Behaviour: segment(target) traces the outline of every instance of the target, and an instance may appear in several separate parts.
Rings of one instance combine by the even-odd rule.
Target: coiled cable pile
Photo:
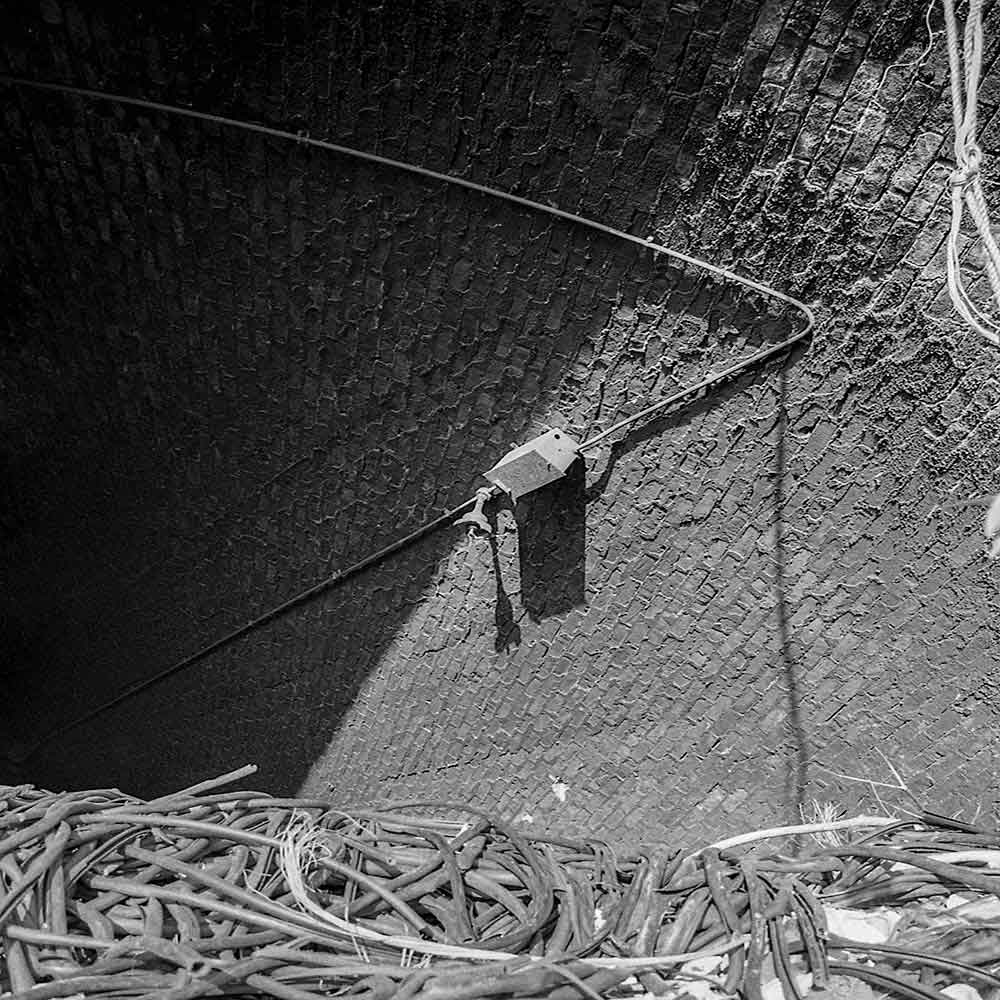
[[[922,906],[961,891],[965,907],[1000,893],[1000,833],[936,816],[882,826],[849,844],[835,842],[792,856],[759,856],[756,848],[708,848],[689,854],[663,847],[621,858],[604,842],[531,834],[462,803],[408,803],[373,809],[341,809],[322,799],[278,799],[252,791],[217,791],[255,769],[251,767],[148,802],[113,789],[52,793],[28,785],[0,787],[0,994],[30,1000],[72,996],[141,997],[176,1000],[205,996],[269,996],[299,1000],[341,995],[366,1000],[458,1000],[485,997],[557,998],[668,995],[689,979],[709,980],[713,994],[760,1000],[773,983],[791,1000],[841,974],[865,980],[881,990],[919,1000],[942,997],[938,987],[955,982],[1000,988],[996,923],[952,911],[944,925],[918,920],[915,935],[876,945],[852,942],[829,932],[829,907]]]

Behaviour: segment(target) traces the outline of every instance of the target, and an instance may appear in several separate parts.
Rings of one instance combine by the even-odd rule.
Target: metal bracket
[[[514,501],[564,476],[579,454],[579,445],[562,430],[555,428],[511,450],[492,468],[483,474],[486,478],[507,493]]]

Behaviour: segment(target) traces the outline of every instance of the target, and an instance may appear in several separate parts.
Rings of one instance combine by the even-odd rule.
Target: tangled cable
[[[926,812],[914,820],[862,817],[791,828],[825,835],[798,856],[755,853],[751,845],[791,832],[781,828],[742,835],[689,853],[664,845],[621,857],[604,841],[528,832],[466,803],[405,802],[373,808],[343,808],[323,799],[279,799],[254,791],[217,791],[257,770],[249,766],[148,802],[113,789],[52,793],[28,785],[0,787],[0,998],[22,1000],[91,996],[177,1000],[230,995],[302,1000],[346,996],[359,1000],[474,1000],[481,997],[566,999],[678,994],[692,977],[712,984],[707,999],[780,997],[796,1000],[836,975],[848,975],[910,1000],[945,1000],[939,989],[954,982],[1000,987],[995,930],[1000,888],[1000,832]],[[896,907],[896,930],[878,940],[857,941],[849,932],[860,911]],[[864,831],[849,843],[830,834],[852,828]]]
[[[963,212],[967,208],[983,247],[985,268],[996,304],[1000,304],[1000,249],[992,233],[987,203],[983,192],[980,174],[982,151],[976,140],[978,93],[982,70],[983,48],[982,0],[970,0],[964,31],[964,43],[961,50],[954,0],[943,0],[950,75],[956,168],[951,176],[952,219],[947,244],[947,278],[949,293],[956,310],[970,326],[994,344],[1000,345],[1000,328],[994,320],[974,304],[963,281],[959,251]]]

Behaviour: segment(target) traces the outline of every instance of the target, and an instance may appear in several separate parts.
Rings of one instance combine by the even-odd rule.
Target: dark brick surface
[[[917,70],[924,5],[905,2],[566,3],[205,6],[180,14],[163,5],[87,6],[48,0],[5,9],[3,54],[9,72],[194,106],[358,146],[553,202],[771,280],[816,304],[822,322],[810,350],[751,374],[589,456],[585,476],[527,518],[498,510],[496,545],[450,528],[60,740],[31,762],[25,776],[46,786],[119,784],[150,793],[253,759],[269,791],[334,789],[345,800],[409,797],[469,798],[506,813],[627,842],[719,834],[794,815],[804,794],[855,804],[865,793],[821,768],[887,777],[878,749],[936,806],[990,809],[996,794],[995,570],[985,561],[976,508],[932,516],[943,500],[997,489],[996,354],[950,320],[943,280],[949,129],[943,45]],[[55,95],[4,88],[1,160],[3,322],[6,741],[29,741],[466,497],[506,447],[554,423],[582,436],[791,330],[790,314],[610,240],[482,197],[245,132]],[[995,147],[991,67],[981,109],[986,148]]]

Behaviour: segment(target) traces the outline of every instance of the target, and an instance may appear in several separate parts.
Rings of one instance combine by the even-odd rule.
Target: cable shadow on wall
[[[802,699],[797,652],[791,636],[787,592],[785,520],[785,495],[787,423],[787,372],[782,368],[778,380],[778,419],[775,455],[772,529],[774,541],[775,610],[777,622],[777,637],[781,671],[787,699],[787,719],[786,723],[784,799],[788,804],[788,821],[793,824],[801,821],[808,779],[809,747],[801,703]]]
[[[678,403],[676,407],[627,432],[612,444],[605,464],[593,482],[585,488],[585,503],[589,505],[600,498],[607,488],[618,464],[638,447],[670,430],[684,426],[700,416],[706,415],[730,400],[741,395],[752,382],[769,377],[775,366],[774,359],[767,359],[758,366],[749,368],[728,382],[716,385],[696,398]],[[781,379],[784,379],[787,368],[796,363],[807,348],[803,343],[795,346],[780,360]]]
[[[806,345],[797,345],[780,362],[777,378],[777,435],[773,468],[769,474],[773,481],[771,528],[773,539],[773,561],[777,663],[787,700],[786,737],[783,743],[784,773],[782,796],[787,806],[788,823],[800,823],[808,780],[810,749],[802,705],[802,689],[797,649],[792,637],[787,589],[787,545],[785,527],[787,456],[787,371],[805,353]],[[584,492],[587,505],[598,499],[608,487],[617,463],[640,445],[711,411],[744,391],[752,380],[770,377],[767,373],[773,372],[774,363],[769,361],[688,404],[679,404],[678,408],[629,433],[613,444],[606,464],[597,478]]]

